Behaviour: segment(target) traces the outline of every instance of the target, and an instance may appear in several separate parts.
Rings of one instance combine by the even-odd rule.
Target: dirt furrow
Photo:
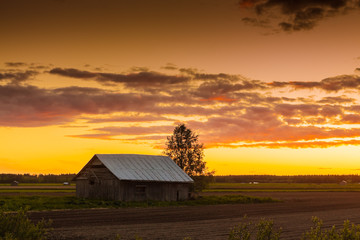
[[[360,223],[360,192],[323,192],[311,193],[307,192],[281,193],[266,193],[267,195],[281,200],[283,202],[259,204],[244,204],[172,207],[131,208],[121,209],[97,209],[75,210],[30,212],[30,218],[36,222],[42,218],[53,220],[53,230],[51,237],[53,239],[111,239],[117,234],[121,235],[123,239],[132,239],[136,236],[141,236],[145,239],[182,239],[187,236],[197,239],[226,239],[230,228],[242,221],[244,215],[248,215],[248,220],[255,221],[263,217],[274,219],[276,226],[282,226],[284,239],[299,239],[300,235],[311,226],[311,216],[317,216],[323,219],[325,225],[342,224],[344,220],[348,219],[355,223]],[[252,195],[264,195],[264,193],[252,193]]]

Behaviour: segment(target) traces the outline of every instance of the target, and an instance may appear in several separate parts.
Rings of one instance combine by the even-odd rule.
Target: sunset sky
[[[283,175],[306,174],[360,174],[360,0],[112,0],[0,0],[0,173],[76,173],[96,153],[162,154],[166,138],[180,122],[199,134],[199,140],[205,144],[205,160],[210,170],[215,170],[217,175],[238,174],[272,174]]]

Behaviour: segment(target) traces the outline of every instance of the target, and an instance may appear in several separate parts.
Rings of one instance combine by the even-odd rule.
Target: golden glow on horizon
[[[2,145],[7,151],[3,153],[0,159],[2,163],[1,172],[16,173],[29,173],[33,174],[46,173],[76,173],[95,153],[129,153],[161,155],[162,149],[154,149],[148,144],[125,144],[118,141],[104,141],[91,139],[63,138],[64,133],[71,134],[73,130],[56,127],[42,127],[40,128],[0,128],[0,132],[6,141],[2,141]],[[324,149],[279,149],[257,148],[239,148],[235,149],[225,148],[217,148],[205,149],[205,160],[208,164],[209,170],[216,170],[216,175],[259,174],[291,175],[308,174],[358,174],[360,170],[358,163],[358,158],[360,150],[357,146],[343,146]]]
[[[207,158],[209,169],[215,169],[217,175],[258,174],[291,175],[314,174],[359,174],[360,170],[358,162],[358,157],[360,154],[360,149],[355,146],[343,146],[341,147],[334,147],[326,149],[277,149],[255,148],[230,149],[226,148],[208,149],[205,152],[207,156],[212,156]]]
[[[90,139],[82,139],[78,138],[64,137],[64,133],[70,135],[74,131],[71,128],[51,127],[27,128],[0,128],[0,135],[7,141],[1,141],[1,145],[6,149],[3,153],[0,159],[2,163],[1,172],[18,173],[30,173],[34,174],[43,173],[74,173],[80,170],[83,165],[96,153],[127,153],[150,154],[157,155],[161,153],[159,150],[155,150],[151,147],[143,144],[125,144],[118,141],[105,141]]]

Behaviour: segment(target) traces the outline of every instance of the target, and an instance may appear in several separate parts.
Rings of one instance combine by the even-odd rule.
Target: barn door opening
[[[138,201],[143,201],[147,200],[147,194],[145,193],[147,193],[146,189],[147,191],[147,186],[145,185],[136,185],[135,188],[135,200]]]
[[[179,201],[180,199],[180,193],[178,189],[177,191],[177,195],[176,200]]]

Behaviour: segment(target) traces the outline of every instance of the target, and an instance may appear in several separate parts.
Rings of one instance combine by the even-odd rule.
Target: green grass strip
[[[138,207],[155,207],[178,206],[193,206],[204,205],[227,204],[243,204],[260,203],[279,202],[271,198],[266,198],[236,195],[229,195],[227,196],[201,196],[194,200],[168,202],[160,201],[134,202],[111,201],[97,200],[83,199],[70,196],[55,197],[51,196],[0,196],[0,208],[4,211],[16,211],[20,209],[37,210],[71,209],[100,208],[115,208]]]
[[[71,193],[75,193],[75,189],[0,189],[0,193],[40,193],[38,194],[45,193],[51,193],[56,192],[54,193],[60,192]]]
[[[36,186],[34,187],[39,186],[75,186],[75,184],[67,185],[62,184],[64,183],[19,183],[18,186]],[[0,186],[11,186],[11,184],[9,183],[0,183]]]
[[[280,192],[359,192],[360,190],[360,189],[329,189],[331,188],[325,189],[281,189],[283,188],[275,189],[269,189],[265,188],[265,189],[258,188],[256,189],[206,189],[202,191],[205,192],[210,192],[208,193],[215,192],[220,192],[224,193],[229,192],[235,193],[234,192]]]

